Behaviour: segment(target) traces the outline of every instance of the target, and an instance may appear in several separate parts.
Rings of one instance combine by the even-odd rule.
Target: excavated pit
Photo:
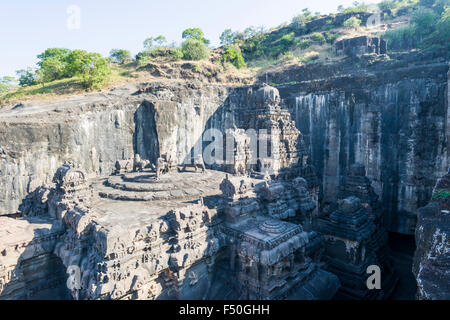
[[[280,92],[268,86],[234,87],[208,84],[166,83],[141,84],[49,103],[29,103],[20,108],[6,107],[0,110],[0,189],[7,191],[0,194],[0,285],[0,298],[68,297],[65,270],[72,265],[80,266],[83,276],[80,292],[71,291],[70,297],[101,299],[132,299],[273,298],[330,299],[335,296],[404,299],[416,299],[416,279],[411,271],[418,209],[429,202],[437,179],[444,175],[448,166],[448,65],[442,63],[402,66],[381,63],[366,73],[341,75],[324,70],[321,79],[300,79],[295,69],[274,77],[279,84],[293,76],[298,83],[278,86]],[[269,133],[282,139],[274,163],[281,174],[271,176],[268,185],[264,185],[263,174],[251,178],[240,175],[242,163],[231,168],[208,164],[206,172],[171,172],[159,177],[148,167],[142,172],[128,172],[112,175],[117,160],[132,159],[136,153],[154,165],[161,156],[170,153],[177,164],[182,164],[197,149],[204,150],[208,143],[201,138],[208,129],[231,130],[239,142],[234,146],[235,158],[245,159],[245,136],[238,129],[274,129]],[[372,261],[381,261],[385,268],[394,270],[385,292],[375,297],[361,288],[354,290],[347,284],[365,277],[364,267]],[[53,177],[68,159],[77,164],[64,167],[80,185],[72,190],[70,185]],[[271,250],[280,260],[261,259]],[[366,198],[360,191],[366,189],[380,198]],[[275,272],[272,277],[263,278],[260,270]],[[364,171],[357,173],[351,171],[356,162]],[[340,194],[347,182],[356,187]],[[324,230],[318,230],[317,219],[323,219]],[[361,198],[361,203],[348,198],[355,195]],[[352,237],[359,229],[365,237]],[[20,210],[24,217],[12,219]],[[340,283],[332,272],[342,275]],[[353,224],[361,220],[365,225]]]

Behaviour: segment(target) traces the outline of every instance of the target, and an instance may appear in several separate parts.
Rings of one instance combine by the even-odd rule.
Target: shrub
[[[350,7],[343,10],[344,13],[357,12],[368,12],[369,10],[369,6],[363,3],[358,3],[360,2],[356,1],[353,3],[353,7]]]
[[[320,33],[313,33],[311,36],[312,40],[317,42],[321,43],[325,42],[325,37]]]
[[[89,53],[83,50],[74,50],[70,55],[69,59],[71,72],[78,76],[83,80],[83,84],[86,88],[93,89],[99,88],[104,82],[110,73],[110,68],[109,70],[107,59],[103,58],[99,53]]]
[[[241,52],[240,48],[236,45],[229,45],[225,47],[225,50],[223,56],[224,62],[229,62],[233,64],[237,69],[239,69],[246,66],[246,64]]]
[[[327,43],[333,44],[335,41],[339,36],[339,34],[328,32],[326,32],[325,35],[325,39]]]
[[[200,60],[205,59],[207,58],[209,54],[209,50],[206,46],[204,42],[196,39],[187,39],[187,40],[183,42],[182,47],[183,58],[187,60]]]
[[[306,39],[299,41],[297,45],[298,47],[302,49],[306,49],[312,45],[310,44],[312,44],[310,40]]]
[[[290,32],[292,33],[287,34],[282,37],[281,37],[280,41],[281,51],[286,51],[289,47],[293,45],[294,40],[294,36],[295,36],[294,32]]]
[[[415,31],[413,26],[405,26],[407,27],[402,27],[395,29],[389,30],[385,32],[384,36],[387,41],[390,48],[395,50],[396,49],[400,49],[405,47],[409,47],[413,46]]]
[[[301,59],[300,60],[305,63],[312,62],[310,61],[317,60],[319,57],[319,53],[315,51],[311,51],[306,53],[301,57]]]
[[[359,19],[355,17],[352,17],[344,21],[343,25],[346,27],[351,28],[355,28],[355,29],[359,26],[360,26],[362,21]]]
[[[179,48],[174,48],[169,51],[169,55],[175,60],[179,60],[183,58],[183,51]]]
[[[283,54],[281,58],[284,61],[289,61],[294,59],[295,58],[293,53],[291,52],[287,52]]]
[[[378,4],[378,8],[382,11],[386,11],[394,9],[398,6],[397,2],[390,0],[383,0]]]

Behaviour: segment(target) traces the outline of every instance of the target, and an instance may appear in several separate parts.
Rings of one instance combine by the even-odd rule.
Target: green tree
[[[412,16],[411,22],[414,26],[415,30],[417,34],[422,36],[430,33],[434,31],[439,17],[437,14],[430,9],[424,8],[420,8]]]
[[[16,71],[17,76],[18,80],[20,86],[30,86],[36,84],[36,79],[35,74],[32,69],[33,68],[28,67],[27,69],[23,69]]]
[[[223,45],[228,45],[233,43],[236,37],[236,33],[231,30],[232,29],[227,29],[223,31],[220,37],[220,43]]]
[[[149,51],[162,47],[166,44],[167,41],[165,37],[161,35],[160,35],[156,37],[150,37],[144,40],[143,45],[146,50]]]
[[[56,56],[54,57],[49,57],[43,60],[41,64],[40,73],[41,82],[44,83],[64,78],[69,76],[68,69],[68,65],[66,60],[67,58],[63,60]]]
[[[71,50],[63,48],[49,48],[37,56],[39,60],[37,64],[41,71],[43,77],[42,81],[48,82],[72,76],[68,72],[68,58],[71,52]]]
[[[257,35],[258,34],[258,30],[254,27],[253,26],[251,27],[246,28],[243,32],[245,40],[246,39],[248,39],[253,37]]]
[[[103,58],[99,53],[89,53],[83,50],[74,50],[69,57],[69,61],[70,69],[73,73],[81,78],[85,87],[90,89],[94,89],[99,88],[103,84],[110,72],[108,65],[107,59]]]
[[[230,44],[225,47],[224,54],[223,53],[224,62],[229,62],[233,64],[237,69],[239,69],[246,66],[246,64],[239,46]]]
[[[311,35],[311,39],[314,41],[321,43],[321,44],[325,42],[325,37],[320,33],[316,32]]]
[[[293,44],[295,35],[294,32],[292,32],[290,33],[285,35],[280,39],[280,43],[284,50],[286,50]]]
[[[110,52],[110,56],[113,60],[115,62],[122,64],[130,60],[131,58],[130,53],[128,50],[122,49],[112,49]]]
[[[209,45],[210,41],[205,38],[204,35],[203,31],[199,28],[189,28],[185,30],[184,30],[182,34],[182,38],[187,40],[190,39],[198,40],[202,42],[206,45]]]
[[[154,45],[155,39],[154,37],[149,37],[144,40],[143,45],[145,50],[149,51],[153,49],[154,49]]]
[[[48,59],[49,58],[56,58],[63,61],[66,60],[68,56],[71,52],[71,50],[64,48],[49,48],[40,54],[36,57],[40,60],[37,64],[41,67],[44,60]]]
[[[353,28],[355,29],[360,26],[362,21],[354,16],[344,21],[343,25],[348,28]]]
[[[209,50],[203,41],[196,39],[190,38],[183,42],[182,46],[183,58],[187,60],[200,60],[205,59],[207,58],[209,54]]]
[[[161,35],[157,36],[154,40],[157,44],[158,47],[163,47],[166,43],[167,41],[165,37]]]
[[[436,25],[435,30],[424,42],[428,45],[442,45],[450,47],[450,7],[447,7],[442,14],[439,20]]]

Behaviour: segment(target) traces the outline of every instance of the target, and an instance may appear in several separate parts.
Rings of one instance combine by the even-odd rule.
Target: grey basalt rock
[[[338,196],[341,200],[351,196],[357,197],[361,202],[362,206],[366,208],[369,219],[375,224],[375,231],[367,250],[375,252],[376,256],[382,275],[382,280],[381,289],[383,293],[383,298],[386,299],[392,294],[398,283],[398,277],[395,271],[393,263],[389,256],[390,252],[388,246],[388,235],[385,227],[381,205],[378,196],[371,185],[371,181],[366,175],[366,170],[364,165],[360,163],[355,163],[348,169],[348,174],[343,177]]]
[[[326,240],[325,245],[325,249],[323,255],[327,270],[337,275],[340,280],[342,285],[335,298],[344,299],[381,299],[383,293],[379,290],[369,290],[366,284],[367,276],[366,271],[368,266],[378,264],[375,252],[371,247],[371,240],[375,231],[375,226],[369,218],[366,210],[361,204],[361,200],[356,197],[352,196],[339,201],[338,208],[330,213],[326,216],[319,218],[318,223],[317,230],[323,234]]]
[[[417,298],[421,300],[446,300],[450,299],[450,210],[448,197],[450,188],[450,173],[438,180],[435,187],[431,202],[426,206],[418,210],[418,221],[416,229],[416,250],[413,262],[413,272],[416,278],[418,290],[417,294]]]

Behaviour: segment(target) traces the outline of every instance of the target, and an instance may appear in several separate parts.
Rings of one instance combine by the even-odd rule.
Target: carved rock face
[[[255,103],[258,105],[269,105],[274,106],[279,104],[281,100],[280,97],[278,89],[277,89],[266,84],[263,84],[263,86],[257,90],[254,94]]]
[[[449,208],[450,174],[447,174],[437,181],[431,201],[428,205],[419,209],[417,214],[418,218],[416,229],[416,243],[417,247],[413,262],[413,272],[416,276],[418,289],[417,298],[425,300],[446,300],[450,299],[450,283],[448,280],[450,276],[450,215]]]
[[[365,166],[363,164],[359,163],[352,164],[349,170],[349,175],[354,176],[365,176],[366,174]]]
[[[59,188],[69,187],[73,187],[87,183],[86,175],[82,169],[76,168],[73,162],[69,161],[64,163],[63,166],[59,167],[56,172],[54,176],[53,181]]]

